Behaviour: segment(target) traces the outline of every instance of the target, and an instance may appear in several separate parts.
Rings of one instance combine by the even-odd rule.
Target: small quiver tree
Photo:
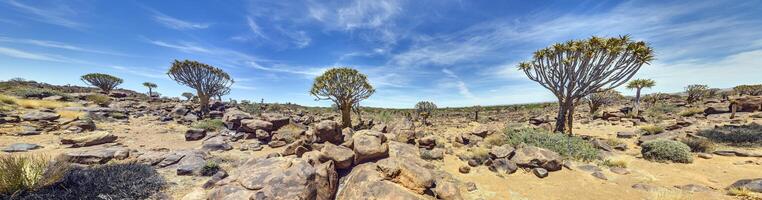
[[[101,89],[104,93],[108,94],[112,90],[122,83],[123,83],[123,80],[117,77],[111,75],[99,73],[92,73],[81,76],[81,80],[87,84]]]
[[[686,101],[690,104],[701,100],[708,96],[709,92],[709,87],[706,85],[695,84],[693,85],[689,85],[685,88],[685,92],[687,95]]]
[[[196,95],[199,99],[202,113],[205,115],[209,113],[209,102],[210,98],[220,96],[220,93],[226,91],[235,82],[227,73],[220,69],[206,64],[195,61],[185,60],[183,61],[175,60],[167,73],[170,78],[183,85],[196,89]]]
[[[180,95],[184,97],[185,97],[187,101],[191,101],[195,95],[193,93],[187,92],[185,92]]]
[[[624,97],[616,90],[610,89],[611,90],[600,91],[592,93],[585,97],[585,101],[588,105],[590,109],[590,114],[594,114],[603,107],[611,105],[615,103]]]
[[[148,82],[144,82],[142,85],[145,87],[147,87],[149,91],[147,92],[149,93],[147,93],[149,97],[154,97],[154,92],[152,90],[153,88],[157,88],[157,85],[154,83]],[[158,97],[158,96],[159,95],[155,96]]]
[[[415,112],[418,117],[421,121],[423,125],[428,125],[428,118],[432,116],[433,112],[437,109],[437,107],[433,102],[425,101],[420,101],[422,102],[418,102],[415,106]]]
[[[635,89],[636,91],[636,95],[634,100],[634,104],[632,116],[636,117],[639,115],[641,96],[641,92],[643,88],[650,88],[654,86],[655,86],[655,81],[654,81],[650,79],[636,79],[631,81],[630,81],[626,87],[629,89]]]
[[[351,68],[343,67],[339,68],[333,68],[328,70],[321,75],[315,78],[313,85],[310,91],[311,95],[316,97],[316,100],[331,100],[335,104],[336,104],[342,115],[342,128],[351,127],[351,116],[352,106],[361,101],[371,96],[376,90],[369,84],[366,76]]]

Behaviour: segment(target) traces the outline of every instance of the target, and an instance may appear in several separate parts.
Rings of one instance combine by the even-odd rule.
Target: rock
[[[298,158],[302,154],[298,154],[298,151],[303,151],[300,153],[306,152],[307,148],[311,148],[305,141],[300,139],[290,144],[286,145],[282,152],[282,155],[285,156],[293,155],[297,155]]]
[[[110,97],[119,98],[124,98],[128,96],[128,94],[124,92],[118,91],[111,91],[109,94]]]
[[[686,185],[680,185],[674,186],[675,188],[688,192],[694,192],[692,193],[701,192],[708,192],[713,190],[705,186],[694,184],[688,184]]]
[[[368,163],[357,166],[346,176],[346,180],[339,188],[336,199],[384,199],[407,200],[423,200],[426,199],[408,190],[389,181],[385,181],[383,176],[377,171],[377,165],[373,163]]]
[[[545,149],[537,147],[525,145],[517,148],[514,155],[511,159],[514,162],[520,167],[531,168],[541,167],[550,171],[557,171],[561,169],[563,163],[561,157],[556,153],[552,151]]]
[[[342,131],[338,123],[334,121],[330,120],[325,120],[320,122],[315,125],[314,133],[316,137],[316,142],[329,142],[337,145],[342,143],[344,138],[343,139]]]
[[[21,117],[24,121],[51,121],[56,120],[60,118],[60,115],[56,113],[52,112],[32,111],[23,114]]]
[[[753,192],[762,193],[762,178],[758,178],[754,179],[745,179],[739,180],[735,182],[729,187],[727,188],[743,188],[748,189],[748,190]]]
[[[468,182],[467,181],[466,186],[467,191],[471,192],[476,190],[478,189],[476,184],[473,182]]]
[[[386,142],[386,138],[383,133],[367,130],[361,130],[354,134],[353,139],[353,144],[355,155],[355,159],[354,163],[359,164],[368,161],[384,158],[388,156],[388,145]]]
[[[435,148],[430,150],[426,149],[420,149],[420,156],[422,159],[429,160],[442,160],[444,157],[444,149],[442,148]]]
[[[284,141],[277,140],[279,141],[270,141],[268,144],[268,146],[272,148],[276,148],[281,147],[286,145],[288,144]]]
[[[226,185],[221,187],[213,189],[210,193],[207,199],[210,200],[247,200],[252,198],[253,192],[237,186],[230,185]]]
[[[592,165],[579,165],[581,166],[577,166],[577,168],[583,171],[591,172],[602,171],[598,166]]]
[[[237,109],[226,109],[222,117],[222,120],[225,124],[228,129],[233,130],[238,130],[241,126],[241,121],[245,119],[253,119],[253,118],[250,114]]]
[[[490,149],[490,154],[491,158],[495,159],[502,158],[509,158],[512,156],[513,156],[515,149],[509,145],[507,144],[500,146],[493,146],[491,150]]]
[[[240,186],[230,186],[234,188],[217,188],[211,192],[216,195],[210,197],[210,199],[239,199],[240,196],[243,199],[322,199],[330,199],[336,189],[338,182],[338,178],[333,170],[333,164],[323,164],[316,166],[312,166],[307,160],[298,158],[276,157],[263,159],[261,158],[254,158],[247,161],[242,165],[238,167],[238,171],[247,172],[238,175],[236,182],[240,183]]]
[[[430,170],[426,168],[419,162],[415,162],[411,160],[395,157],[393,158],[388,158],[377,161],[378,169],[387,180],[391,180],[419,194],[423,194],[427,188],[431,188],[434,184],[434,175]]]
[[[638,183],[633,185],[632,186],[633,189],[641,190],[649,192],[651,192],[659,190],[660,187],[646,184]]]
[[[600,171],[596,171],[591,174],[592,176],[602,180],[608,180],[608,178]]]
[[[72,163],[85,164],[104,164],[113,159],[124,159],[129,156],[129,150],[122,148],[101,148],[97,149],[93,149],[77,151],[73,152],[68,152],[61,155],[67,161]]]
[[[597,148],[608,152],[612,152],[613,150],[613,148],[602,140],[598,139],[593,139],[592,142],[593,146]]]
[[[214,136],[216,137],[209,138],[202,142],[202,149],[210,151],[227,151],[232,149],[233,147],[223,138],[225,137],[218,136]]]
[[[197,150],[190,150],[188,151],[178,152],[178,154],[183,154],[182,159],[177,163],[176,174],[179,175],[202,175],[202,170],[207,163],[205,159],[207,155],[205,152]]]
[[[435,147],[436,145],[436,137],[432,135],[430,135],[422,138],[418,139],[418,146],[422,148],[431,149]]]
[[[330,143],[326,143],[321,150],[322,155],[321,160],[330,160],[334,161],[336,169],[347,169],[351,167],[353,163],[355,154],[353,150],[346,147],[340,146],[335,145]]]
[[[621,144],[617,144],[615,147],[614,145],[614,149],[621,151],[626,151],[628,147],[627,148],[627,144],[623,143],[619,143]]]
[[[451,181],[445,181],[440,179],[436,183],[436,187],[430,190],[432,190],[437,198],[439,199],[448,200],[461,200],[463,199],[460,193],[459,186],[458,188],[457,184]]]
[[[273,130],[273,124],[267,121],[260,120],[256,119],[243,119],[245,120],[241,120],[241,131],[252,133],[254,133],[258,130],[271,131]]]
[[[469,173],[471,168],[468,166],[464,165],[464,166],[459,167],[459,172],[464,174],[468,174]]]
[[[515,173],[518,169],[518,165],[513,161],[506,158],[499,158],[494,160],[493,160],[489,166],[489,170],[493,171],[494,172],[505,174],[510,174]]]
[[[185,134],[185,140],[188,141],[194,141],[202,139],[207,136],[207,131],[203,129],[190,128],[192,129],[188,129]]]
[[[625,175],[630,174],[630,171],[625,168],[619,167],[613,167],[609,169],[612,173],[618,174],[621,175]]]
[[[53,101],[57,101],[64,100],[64,97],[59,95],[52,95],[54,96],[50,96],[42,98],[42,100]]]
[[[697,156],[700,158],[707,159],[711,159],[713,157],[712,154],[704,153],[697,153]]]
[[[88,118],[84,118],[86,119],[79,119],[71,122],[62,127],[65,129],[73,132],[78,133],[86,131],[95,131],[96,127],[95,123],[92,119]]]
[[[16,143],[8,146],[1,151],[6,152],[10,152],[8,153],[17,152],[24,152],[40,148],[42,147],[36,144],[26,143]]]
[[[262,116],[264,117],[265,121],[267,121],[273,124],[273,130],[277,130],[284,126],[285,126],[290,123],[290,121],[289,117],[274,113],[263,113]]]
[[[544,178],[548,176],[548,171],[546,169],[537,167],[539,168],[533,168],[532,170],[533,174],[539,178]]]
[[[22,126],[20,131],[16,133],[16,135],[21,136],[38,135],[42,133],[40,132],[38,128],[30,126]]]
[[[315,180],[315,184],[317,188],[317,200],[327,200],[334,199],[334,197],[338,188],[338,181],[339,177],[336,171],[335,166],[333,161],[328,161],[315,166],[316,176]]]
[[[117,137],[108,132],[104,131],[98,131],[92,133],[88,135],[78,137],[70,138],[64,138],[60,140],[62,144],[70,145],[75,148],[78,147],[83,147],[109,143],[116,141]]]
[[[290,124],[277,129],[272,135],[272,140],[274,141],[279,140],[287,142],[285,143],[290,143],[295,141],[300,138],[305,134],[306,129],[303,128],[299,126],[291,124]]]

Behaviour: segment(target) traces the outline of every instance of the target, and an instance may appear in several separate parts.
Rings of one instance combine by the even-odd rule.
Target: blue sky
[[[236,79],[230,98],[326,106],[329,102],[317,102],[308,94],[313,78],[333,66],[351,66],[368,75],[378,92],[361,104],[368,106],[405,108],[423,100],[433,101],[441,107],[450,106],[489,105],[550,101],[554,99],[551,94],[516,70],[516,63],[530,58],[532,52],[556,42],[598,36],[631,35],[634,39],[647,41],[654,47],[657,61],[641,70],[636,77],[655,79],[657,86],[644,92],[677,92],[689,84],[707,84],[712,87],[728,88],[740,84],[759,84],[762,77],[762,1],[453,1],[364,0],[360,1],[98,1],[92,0],[32,1],[0,0],[0,80],[17,77],[57,84],[83,85],[78,77],[86,73],[97,72],[113,74],[125,79],[123,88],[144,91],[141,82],[156,82],[162,95],[175,96],[190,89],[169,80],[165,73],[173,59],[192,59],[222,68]],[[626,95],[633,92],[620,88]]]

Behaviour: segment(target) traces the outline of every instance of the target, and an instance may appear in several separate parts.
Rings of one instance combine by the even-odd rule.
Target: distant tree
[[[667,96],[666,94],[656,92],[658,93],[653,93],[646,95],[642,97],[642,101],[646,103],[647,106],[653,106],[657,104],[661,99]]]
[[[103,91],[103,92],[108,93],[122,83],[123,83],[123,80],[117,77],[106,74],[98,73],[91,73],[89,74],[83,75],[81,78],[82,81],[89,85],[97,87]]]
[[[229,94],[231,90],[230,87],[223,87],[225,88],[220,88],[217,93],[216,96],[217,96],[219,101],[223,101],[222,97]]]
[[[685,92],[687,95],[687,99],[685,100],[689,103],[693,103],[701,100],[707,96],[708,94],[709,87],[706,85],[695,84],[693,85],[689,85],[685,88]]]
[[[428,119],[433,113],[437,108],[437,107],[433,102],[425,101],[419,101],[415,106],[415,111],[417,116],[422,120],[422,124],[427,125],[428,123]]]
[[[310,94],[316,97],[316,100],[331,100],[337,105],[342,115],[342,127],[351,127],[351,114],[352,106],[361,101],[371,96],[376,90],[369,84],[366,76],[351,68],[342,67],[328,70],[316,78],[310,91]]]
[[[181,61],[175,60],[167,73],[170,78],[183,85],[196,89],[196,95],[199,99],[201,106],[202,114],[208,114],[209,110],[209,101],[211,97],[217,97],[224,92],[235,82],[227,73],[220,69],[200,62],[188,60]]]
[[[477,106],[473,106],[472,109],[474,113],[474,121],[478,121],[479,119],[479,113],[483,110],[482,106],[476,105]]]
[[[745,95],[758,96],[762,95],[762,84],[757,84],[759,85],[740,85],[733,88],[734,91],[739,95]]]
[[[185,92],[180,95],[184,97],[189,101],[192,100],[192,99],[195,95],[193,93],[187,92]]]
[[[643,64],[647,64],[653,60],[653,51],[644,41],[633,42],[627,35],[615,38],[603,38],[595,37],[585,40],[574,40],[557,44],[535,52],[532,61],[520,63],[518,67],[523,70],[529,79],[534,81],[552,92],[558,100],[559,108],[555,128],[555,132],[565,132],[572,134],[574,107],[580,99],[596,91],[612,89],[621,85],[630,80]]]
[[[633,116],[638,116],[640,107],[641,91],[644,88],[650,88],[654,86],[655,86],[655,81],[654,81],[650,79],[636,79],[631,81],[630,81],[626,87],[629,89],[634,89],[636,90],[636,94],[633,111]]]
[[[153,97],[153,93],[152,90],[153,88],[157,88],[157,85],[154,83],[149,82],[145,82],[142,84],[145,88],[146,86],[149,90],[148,93],[149,97]]]
[[[588,105],[590,109],[590,114],[595,114],[601,107],[611,105],[615,103],[615,102],[623,97],[618,91],[612,89],[608,90],[600,91],[592,93],[585,97],[585,101]]]

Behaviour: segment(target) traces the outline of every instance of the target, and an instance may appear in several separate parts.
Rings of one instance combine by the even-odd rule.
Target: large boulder
[[[739,180],[733,183],[729,188],[744,188],[748,190],[753,192],[762,193],[762,178],[758,178],[754,179],[745,179]]]
[[[208,154],[206,152],[198,150],[190,150],[186,151],[177,152],[176,155],[183,157],[177,162],[176,175],[202,175],[202,170],[207,163],[205,158]]]
[[[108,132],[104,131],[99,131],[83,136],[76,137],[70,138],[62,138],[60,143],[67,145],[71,145],[71,147],[81,147],[97,145],[101,144],[110,143],[116,141],[117,137]]]
[[[325,120],[316,124],[314,129],[314,133],[316,138],[316,142],[329,142],[335,144],[341,144],[343,141],[342,131],[338,123],[334,121],[330,120]]]
[[[336,196],[336,199],[344,200],[355,199],[361,199],[378,200],[385,199],[408,200],[424,200],[426,198],[392,182],[386,181],[384,176],[377,170],[377,165],[374,163],[367,163],[354,167],[352,171],[346,176],[346,180],[339,186],[339,190]]]
[[[305,134],[306,130],[302,127],[293,124],[289,124],[280,128],[273,132],[271,140],[276,141],[285,141],[286,143],[290,143],[295,141],[300,138]]]
[[[42,147],[36,144],[26,143],[16,143],[8,146],[1,150],[4,152],[10,152],[8,153],[17,152],[24,152],[40,148]]]
[[[26,121],[51,121],[56,120],[60,118],[60,115],[56,113],[52,112],[34,111],[24,113],[20,118]]]
[[[269,122],[273,124],[273,130],[276,130],[290,123],[290,118],[281,114],[273,113],[263,113],[262,116],[264,120]]]
[[[548,170],[549,171],[555,171],[560,170],[563,163],[562,158],[555,152],[542,148],[533,146],[525,145],[519,145],[515,151],[514,155],[510,160],[514,162],[519,166],[525,168],[535,168],[540,167]]]
[[[226,141],[224,137],[220,136],[215,136],[217,137],[212,137],[202,142],[202,149],[210,151],[224,151],[231,150],[233,147]]]
[[[257,130],[272,131],[273,129],[273,124],[270,122],[262,120],[254,119],[243,119],[245,120],[241,120],[241,131],[252,133],[253,133]]]
[[[185,134],[185,140],[188,141],[194,141],[202,139],[207,136],[207,132],[205,129],[201,129],[191,128],[192,129],[188,129]]]
[[[434,175],[430,170],[426,168],[419,162],[415,162],[411,160],[399,158],[395,157],[396,158],[388,158],[380,160],[376,163],[380,172],[384,175],[387,180],[391,180],[419,194],[423,194],[425,190],[434,186]]]
[[[240,128],[241,126],[241,121],[245,119],[253,119],[253,118],[250,114],[237,109],[226,109],[222,117],[222,121],[224,122],[228,129],[232,130],[236,130]]]
[[[63,159],[67,161],[72,163],[85,164],[104,164],[113,159],[124,159],[129,157],[129,150],[124,148],[114,147],[110,148],[103,148],[83,150],[79,151],[69,152],[62,154]]]
[[[368,161],[384,158],[388,156],[388,145],[386,142],[386,138],[383,133],[369,130],[363,130],[356,132],[353,136],[353,144],[355,155],[355,164],[359,164]]]
[[[330,143],[325,143],[322,149],[320,150],[321,154],[321,160],[330,160],[334,162],[336,169],[346,169],[352,166],[355,154],[353,150],[346,147],[340,146],[335,145]]]

